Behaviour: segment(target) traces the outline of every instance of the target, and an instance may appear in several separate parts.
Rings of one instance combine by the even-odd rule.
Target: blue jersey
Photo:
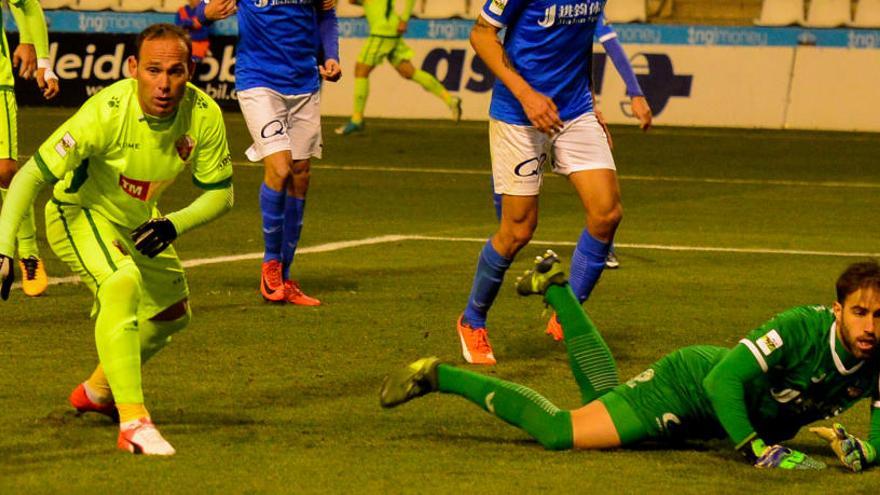
[[[569,120],[591,111],[593,104],[590,88],[590,67],[594,29],[606,0],[487,0],[481,15],[487,22],[499,28],[506,28],[504,47],[514,69],[537,91],[551,98],[557,106],[561,120]],[[490,117],[508,123],[522,125],[531,125],[519,102],[501,81],[497,80],[494,87],[490,109]]]
[[[238,2],[239,41],[237,46],[235,74],[237,91],[258,87],[266,87],[285,95],[314,93],[319,89],[320,83],[318,68],[320,48],[317,11],[320,7],[320,0],[246,0]]]

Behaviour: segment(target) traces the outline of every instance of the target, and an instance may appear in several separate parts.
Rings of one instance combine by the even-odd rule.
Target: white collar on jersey
[[[853,374],[863,366],[864,361],[862,360],[850,369],[846,369],[839,356],[836,349],[836,320],[832,325],[829,334],[829,343],[833,360],[838,371],[845,376]]]

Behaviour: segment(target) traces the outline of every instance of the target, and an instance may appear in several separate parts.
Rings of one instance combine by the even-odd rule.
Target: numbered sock
[[[286,194],[284,206],[284,212],[282,253],[282,274],[284,280],[289,280],[290,267],[292,264],[297,246],[300,238],[303,225],[303,218],[305,206],[305,199],[292,196]]]
[[[464,322],[469,324],[474,328],[485,328],[487,313],[497,295],[506,272],[512,261],[504,257],[494,249],[490,238],[486,243],[481,251],[467,307],[464,312]]]
[[[620,381],[615,362],[609,348],[600,335],[597,328],[586,314],[569,286],[550,285],[545,294],[545,301],[552,306],[563,329],[564,339],[570,362],[572,372],[581,392],[582,404],[586,404],[600,397],[618,385]]]
[[[453,394],[463,397],[510,424],[523,430],[537,440],[541,445],[550,450],[570,449],[573,444],[572,422],[570,412],[559,409],[548,400],[529,388],[510,382],[475,373],[441,363],[438,367],[438,387],[441,392]]]
[[[285,197],[287,193],[273,190],[264,183],[260,189],[260,205],[262,216],[262,224],[264,243],[264,262],[275,260],[281,261]]]
[[[354,83],[354,103],[351,121],[356,124],[362,124],[366,104],[369,93],[369,78],[357,77]]]
[[[610,248],[610,244],[593,238],[585,227],[580,236],[576,248],[572,256],[570,277],[569,282],[575,295],[580,302],[586,301],[599,279],[605,266],[605,261]]]
[[[422,88],[441,99],[448,107],[452,102],[452,97],[441,83],[432,75],[424,71],[416,69],[411,79],[422,87]]]
[[[38,247],[36,241],[36,231],[34,209],[32,204],[27,211],[27,213],[22,219],[16,237],[18,244],[18,251],[19,259],[27,258],[32,256],[39,257]],[[5,202],[8,190],[4,188],[0,188],[0,199],[3,199],[0,203]]]

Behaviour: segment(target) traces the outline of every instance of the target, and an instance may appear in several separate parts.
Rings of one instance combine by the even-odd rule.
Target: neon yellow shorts
[[[138,309],[138,320],[150,319],[168,307],[188,297],[189,291],[182,265],[172,245],[152,259],[140,254],[134,247],[127,230],[112,223],[96,211],[76,205],[61,202],[53,198],[46,205],[45,211],[47,239],[56,255],[87,285],[94,295],[102,283],[121,266],[134,263],[141,275],[141,298]],[[92,315],[96,315],[96,308],[93,308]]]
[[[392,65],[396,66],[402,62],[413,58],[414,54],[413,50],[399,37],[384,37],[370,35],[364,44],[356,62],[373,67],[379,65],[386,57]]]
[[[18,160],[17,133],[17,106],[14,91],[12,86],[0,86],[0,159],[9,159]]]

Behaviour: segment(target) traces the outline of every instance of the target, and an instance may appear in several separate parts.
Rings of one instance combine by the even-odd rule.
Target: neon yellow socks
[[[360,77],[355,78],[354,87],[354,106],[351,121],[356,124],[361,124],[363,121],[364,112],[369,92],[369,79]]]
[[[427,91],[442,99],[447,106],[451,106],[452,102],[452,97],[441,83],[432,75],[424,71],[417,69],[413,75],[412,80],[418,84]]]

